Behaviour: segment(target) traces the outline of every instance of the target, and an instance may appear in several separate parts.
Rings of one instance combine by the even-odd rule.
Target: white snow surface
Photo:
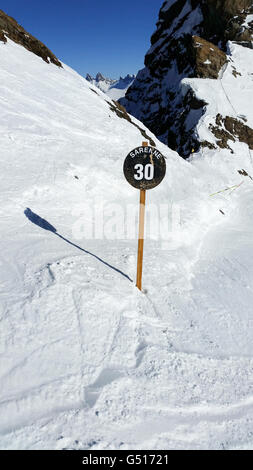
[[[139,145],[143,139],[138,129],[112,112],[104,96],[67,66],[61,69],[49,64],[9,40],[6,45],[0,42],[0,125],[1,153],[0,166],[1,182],[0,203],[1,225],[0,256],[0,449],[253,449],[253,256],[253,180],[238,173],[242,168],[253,177],[252,154],[245,144],[231,143],[234,155],[227,150],[206,150],[187,162],[155,139],[158,148],[167,158],[167,175],[162,184],[147,194],[147,203],[177,204],[181,212],[181,224],[166,243],[153,239],[145,240],[143,283],[146,292],[140,293],[125,275],[135,280],[137,241],[133,240],[93,240],[88,237],[84,216],[83,238],[76,240],[73,229],[83,208],[101,203],[138,204],[138,192],[126,183],[122,171],[123,160],[131,149]],[[227,100],[252,123],[252,72],[247,49],[233,45],[232,58],[241,78],[229,77],[228,67],[222,79],[226,95],[219,81],[192,80],[191,84],[199,95],[205,90],[205,99],[211,103],[201,121],[199,132],[208,132],[207,125],[215,116],[216,110],[232,113]],[[24,216],[26,207],[53,225],[58,233],[43,229]],[[210,197],[213,193],[242,183],[239,188]]]
[[[249,28],[250,23],[252,23],[253,21],[253,14],[249,14],[249,16],[248,14],[245,21],[246,22],[241,25],[244,27]]]

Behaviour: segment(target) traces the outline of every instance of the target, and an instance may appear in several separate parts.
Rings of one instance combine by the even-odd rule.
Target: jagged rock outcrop
[[[8,38],[17,43],[21,45],[38,56],[42,58],[45,62],[50,63],[50,62],[60,67],[62,67],[61,63],[53,53],[40,41],[27,32],[23,27],[18,24],[16,20],[9,16],[4,12],[0,9],[0,41],[6,43]]]
[[[118,102],[114,100],[111,101],[113,102],[107,102],[109,106],[111,111],[115,113],[119,118],[124,119],[129,122],[135,127],[139,130],[144,139],[149,141],[152,146],[156,147],[156,145],[154,141],[151,136],[147,134],[147,132],[136,123],[135,123],[126,111],[126,109]]]
[[[177,151],[184,157],[188,157],[193,149],[198,150],[201,144],[196,133],[196,126],[204,112],[205,102],[197,99],[193,92],[189,91],[186,95],[181,93],[181,84],[183,78],[200,78],[217,79],[222,71],[227,61],[227,41],[231,40],[247,47],[252,47],[253,33],[253,0],[167,0],[163,4],[159,14],[156,31],[151,38],[151,47],[145,56],[145,68],[139,72],[134,82],[120,103],[125,106],[128,112],[140,120],[156,134],[159,139]],[[238,73],[234,70],[234,77]]]
[[[88,81],[99,88],[100,90],[105,92],[106,91],[115,83],[117,82],[117,80],[108,78],[103,76],[99,71],[96,75],[96,77],[92,77],[91,75],[87,73],[86,78],[87,82]]]
[[[237,138],[238,142],[243,142],[247,144],[252,151],[253,149],[253,129],[252,129],[241,121],[237,119],[227,116],[224,118],[219,113],[216,117],[215,125],[210,125],[210,128],[217,140],[220,148],[227,148],[231,150],[229,145],[229,141],[235,142]]]
[[[252,38],[253,24],[245,25],[245,21],[248,13],[253,13],[252,4],[252,0],[205,0],[203,3],[204,20],[202,28],[204,38],[204,33],[215,43],[222,41],[223,48],[228,40],[230,40],[241,42],[245,42],[245,45],[250,45]]]
[[[217,79],[220,71],[227,61],[227,57],[225,53],[213,44],[197,36],[193,36],[192,41],[194,60],[193,59],[194,76],[198,78],[212,78]]]

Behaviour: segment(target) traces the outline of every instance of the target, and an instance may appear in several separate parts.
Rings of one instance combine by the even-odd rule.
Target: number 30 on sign
[[[129,153],[126,158],[124,164],[124,168],[123,168],[125,177],[129,184],[140,190],[140,205],[139,228],[138,255],[137,270],[137,278],[136,285],[139,290],[142,290],[142,280],[143,258],[144,236],[145,203],[146,199],[146,190],[152,189],[159,185],[164,178],[166,173],[166,163],[162,154],[155,148],[148,146],[148,142],[143,142],[142,146],[136,148]]]
[[[144,179],[148,181],[152,180],[154,177],[154,167],[152,164],[148,164],[144,166],[141,164],[136,164],[134,168],[135,169],[137,173],[134,174],[134,176],[135,180],[140,181]]]
[[[165,160],[163,156],[159,151],[152,147],[148,146],[141,146],[131,151],[126,158],[124,164],[124,173],[125,177],[129,183],[131,185],[137,189],[144,190],[151,189],[159,185],[165,176],[166,172],[166,165]]]

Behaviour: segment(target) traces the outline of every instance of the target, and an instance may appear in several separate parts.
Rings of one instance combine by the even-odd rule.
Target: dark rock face
[[[12,18],[0,10],[0,41],[6,43],[8,38],[17,43],[21,45],[38,56],[42,58],[45,62],[50,63],[50,62],[60,67],[62,67],[61,63],[51,51],[41,42],[27,32],[26,32],[24,28],[17,23],[15,19]]]
[[[203,26],[203,32],[216,44],[221,40],[224,48],[226,42],[230,40],[242,42],[243,41],[251,41],[252,33],[252,27],[248,29],[243,27],[247,14],[252,12],[252,0],[207,0],[203,2],[204,21]]]
[[[211,125],[210,128],[213,133],[217,139],[217,143],[220,148],[227,148],[231,150],[228,142],[230,140],[234,142],[236,141],[236,139],[247,144],[248,144],[249,148],[253,150],[253,130],[248,126],[238,119],[227,116],[225,118],[218,114],[216,118],[216,126]]]
[[[252,0],[166,0],[163,4],[159,14],[156,31],[151,38],[151,47],[145,56],[145,68],[139,72],[135,80],[120,103],[124,105],[129,113],[145,123],[158,138],[173,149],[178,151],[183,157],[187,158],[193,149],[198,149],[200,145],[195,129],[200,118],[203,114],[205,104],[197,101],[192,92],[182,95],[181,82],[184,77],[217,79],[227,60],[226,51],[227,40],[232,40],[248,47],[252,47],[253,22],[245,26],[246,15],[253,13]]]
[[[0,32],[0,41],[4,42],[5,44],[7,41],[7,40],[3,32],[1,30]]]
[[[226,54],[213,44],[197,36],[193,36],[192,41],[194,52],[194,76],[198,78],[210,78],[217,79],[220,71],[227,61],[227,57]]]

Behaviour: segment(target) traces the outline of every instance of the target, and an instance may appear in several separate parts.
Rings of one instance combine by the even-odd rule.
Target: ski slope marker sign
[[[128,154],[125,160],[123,170],[126,179],[131,186],[140,190],[140,200],[139,223],[138,253],[137,268],[137,274],[136,287],[142,292],[143,251],[144,245],[144,232],[145,214],[146,194],[146,190],[152,189],[159,185],[164,178],[166,173],[166,161],[162,154],[156,149],[148,145],[148,142],[143,142],[141,146],[134,149]]]
[[[124,168],[123,168],[125,177],[129,184],[135,188],[141,190],[147,190],[152,189],[159,185],[165,177],[166,171],[166,163],[165,159],[161,153],[156,149],[152,147],[148,146],[140,146],[131,151],[127,156],[124,163]]]

